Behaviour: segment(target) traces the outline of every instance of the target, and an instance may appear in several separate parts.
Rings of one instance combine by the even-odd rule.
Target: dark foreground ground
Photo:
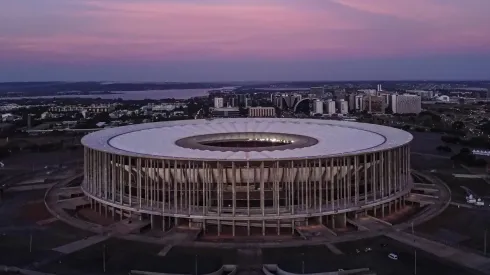
[[[335,255],[326,246],[307,247],[303,247],[283,249],[265,249],[263,252],[265,262],[269,263],[278,263],[281,268],[289,272],[302,273],[303,262],[305,273],[310,273],[330,271],[336,271],[340,269],[368,268],[372,271],[379,275],[395,275],[414,274],[415,264],[415,250],[411,247],[405,245],[386,237],[377,237],[358,241],[342,243],[335,245],[345,254],[341,255]],[[417,274],[438,274],[453,275],[472,274],[469,272],[459,267],[440,262],[436,258],[421,251],[417,251]],[[392,260],[387,257],[391,253],[395,253],[399,256],[399,260]],[[365,252],[365,248],[370,248],[372,251]],[[358,254],[356,249],[360,251]]]
[[[58,220],[42,226],[36,223],[50,217],[39,201],[43,195],[42,191],[10,193],[0,206],[0,265],[14,266],[34,269],[55,274],[127,274],[131,270],[191,274],[195,272],[196,266],[200,275],[216,270],[223,264],[238,264],[243,262],[237,250],[213,248],[172,248],[165,258],[157,255],[165,247],[161,245],[115,239],[111,239],[67,255],[53,251],[54,248],[94,235],[71,227]],[[274,249],[263,249],[255,264],[276,263],[286,271],[301,273],[304,260],[305,273],[333,271],[340,269],[364,268],[368,267],[379,274],[413,274],[414,262],[414,249],[384,237],[347,243],[335,244],[345,254],[337,256],[325,246],[298,247]],[[439,261],[435,258],[417,250],[417,274],[434,274],[457,275],[470,274],[465,270]],[[399,254],[399,260],[395,261],[388,258],[389,253]],[[371,247],[372,252],[363,252],[366,247]],[[105,273],[104,272],[104,256],[105,258]],[[362,250],[357,254],[356,249]]]
[[[45,190],[38,191],[8,192],[0,203],[0,265],[23,267],[58,274],[70,275],[87,274],[126,274],[131,270],[189,274],[193,274],[197,268],[199,274],[209,273],[218,269],[222,264],[242,264],[244,261],[239,251],[230,249],[172,248],[165,258],[157,255],[165,246],[114,239],[110,239],[68,255],[55,252],[54,248],[92,236],[93,234],[71,227],[58,220],[41,225],[40,221],[50,220],[51,216],[42,203]],[[336,255],[325,246],[317,246],[271,249],[263,249],[252,264],[276,263],[283,269],[290,272],[301,273],[304,265],[304,273],[336,271],[340,269],[369,268],[378,274],[392,274],[397,275],[414,274],[415,264],[415,251],[413,247],[407,246],[385,237],[379,237],[360,241],[335,244],[344,254]],[[489,226],[490,215],[466,209],[450,208],[439,217],[416,228],[416,231],[434,238],[438,236],[441,241],[453,240],[459,245],[478,250],[482,249],[485,228]],[[30,154],[20,155],[4,161],[6,165],[18,169],[25,165],[39,167],[67,162],[80,157],[80,153],[66,152],[58,152],[46,154]],[[417,274],[463,275],[472,273],[459,267],[451,265],[421,251],[417,251]],[[425,156],[412,157],[412,165],[420,167],[415,169],[451,169],[451,162],[443,158],[430,159]],[[399,260],[388,259],[388,253],[397,253]],[[369,252],[363,252],[368,247],[373,250]],[[447,236],[447,231],[453,232]],[[357,254],[356,249],[362,251]]]

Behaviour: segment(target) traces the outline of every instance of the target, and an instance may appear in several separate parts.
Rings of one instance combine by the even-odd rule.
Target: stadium
[[[167,231],[177,227],[200,228],[204,234],[220,236],[291,235],[300,227],[323,225],[329,228],[341,228],[346,226],[346,219],[369,213],[389,213],[403,207],[413,185],[410,173],[410,143],[413,135],[401,130],[378,125],[341,121],[302,119],[243,118],[239,119],[191,120],[151,123],[104,129],[85,136],[82,141],[85,152],[83,191],[95,208],[116,218],[128,217],[140,220],[147,220],[153,229]]]

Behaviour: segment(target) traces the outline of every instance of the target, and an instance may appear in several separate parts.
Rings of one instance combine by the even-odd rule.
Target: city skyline
[[[362,80],[377,79],[392,80],[415,79],[487,79],[490,68],[490,37],[486,36],[485,26],[490,25],[490,19],[485,12],[490,9],[490,2],[483,0],[370,0],[309,0],[303,1],[281,0],[245,0],[227,1],[223,0],[187,1],[165,0],[116,1],[76,0],[71,1],[53,0],[19,0],[4,2],[0,17],[0,81],[61,80],[170,81],[323,80]]]

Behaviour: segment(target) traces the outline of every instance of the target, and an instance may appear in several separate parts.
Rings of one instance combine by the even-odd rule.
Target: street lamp
[[[301,253],[302,265],[302,274],[305,274],[305,268],[304,257],[304,253]]]
[[[197,253],[195,256],[195,275],[198,275],[198,266]]]

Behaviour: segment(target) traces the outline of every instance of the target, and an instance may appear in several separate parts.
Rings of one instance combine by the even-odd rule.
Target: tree
[[[439,151],[444,152],[448,152],[446,153],[452,152],[452,151],[451,147],[450,147],[446,145],[439,145],[441,146],[437,146],[436,149]]]
[[[465,125],[462,121],[456,121],[452,123],[452,129],[456,130],[460,130],[464,129]]]

